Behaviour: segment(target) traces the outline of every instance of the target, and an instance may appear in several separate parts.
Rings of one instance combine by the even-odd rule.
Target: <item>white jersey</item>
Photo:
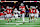
[[[15,11],[14,9],[14,13],[17,13],[19,11]]]
[[[38,9],[36,14],[40,14],[39,13]]]
[[[18,13],[17,15],[18,11],[17,10],[15,11],[14,9],[14,14],[15,18],[18,18]],[[15,13],[16,13],[16,14],[15,15]]]

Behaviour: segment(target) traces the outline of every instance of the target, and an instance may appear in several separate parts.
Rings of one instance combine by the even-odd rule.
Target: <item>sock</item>
[[[24,16],[23,18],[23,23],[24,21]]]
[[[6,22],[6,17],[5,20]]]
[[[30,17],[29,19],[29,24],[30,22]]]
[[[7,19],[8,21],[8,18]]]
[[[9,19],[7,18],[8,23],[9,23]]]
[[[9,21],[8,22],[9,24]]]
[[[32,20],[31,21],[32,23]]]
[[[11,22],[11,19],[10,20]]]

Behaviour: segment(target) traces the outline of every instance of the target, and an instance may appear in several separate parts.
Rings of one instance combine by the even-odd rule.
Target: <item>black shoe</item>
[[[16,18],[15,20],[17,20]]]
[[[9,21],[8,22],[9,24]]]
[[[12,20],[11,21],[12,23]]]
[[[23,24],[25,23],[24,21]]]

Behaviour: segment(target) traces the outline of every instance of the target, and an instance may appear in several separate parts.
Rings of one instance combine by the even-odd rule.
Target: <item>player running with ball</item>
[[[22,15],[23,21],[23,25],[25,21],[24,16],[25,18],[25,7],[23,3],[22,2],[20,7],[19,5],[19,10],[21,10],[20,13]]]

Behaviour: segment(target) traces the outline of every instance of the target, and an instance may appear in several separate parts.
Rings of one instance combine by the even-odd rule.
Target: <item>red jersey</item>
[[[5,9],[7,10],[7,14],[11,14],[12,12],[12,8],[11,10],[9,9]]]
[[[6,5],[7,14],[11,14],[12,10],[13,9],[8,9]]]
[[[29,13],[33,13],[33,10],[29,8]]]
[[[24,8],[25,10],[25,6],[20,6],[18,7],[22,9],[21,10],[20,14],[25,13]]]
[[[23,12],[25,8],[25,7],[26,6],[19,6],[19,9],[20,7]]]
[[[36,9],[33,10],[32,8],[31,11],[29,7],[29,13],[37,13]]]
[[[37,9],[36,8],[33,12],[33,13],[37,13]]]

